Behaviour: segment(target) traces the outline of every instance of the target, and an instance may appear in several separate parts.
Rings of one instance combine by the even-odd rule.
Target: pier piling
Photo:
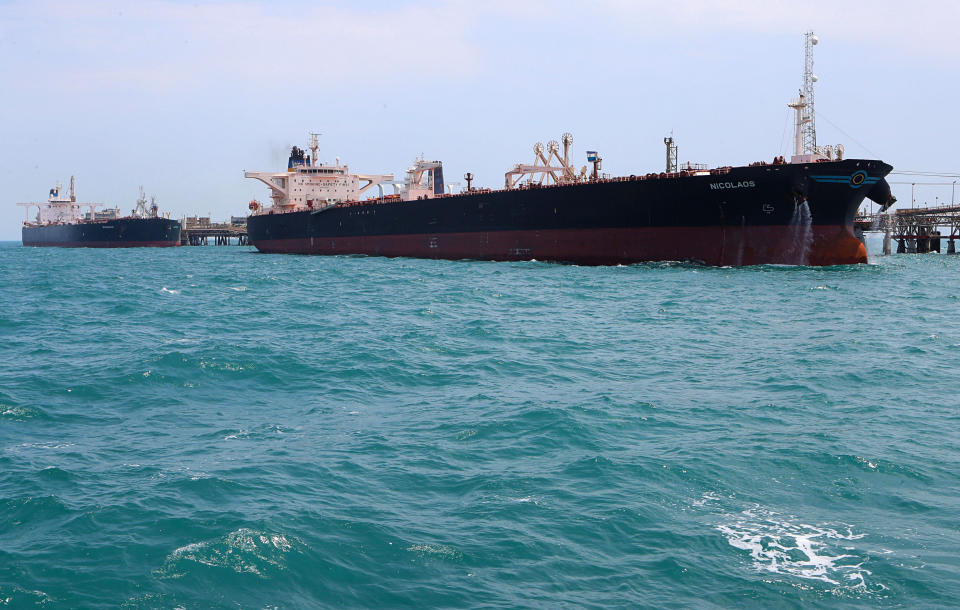
[[[211,237],[214,241],[214,245],[221,246],[236,244],[242,246],[249,244],[246,228],[246,217],[232,217],[230,223],[212,223],[209,217],[187,217],[181,221],[181,245],[199,246],[208,245]]]
[[[886,214],[867,214],[858,216],[854,224],[856,232],[882,231],[884,235],[883,254],[891,254],[893,239],[897,242],[896,253],[921,254],[935,252],[942,253],[942,240],[947,239],[947,254],[957,254],[955,240],[960,239],[960,206],[927,207],[896,210]]]

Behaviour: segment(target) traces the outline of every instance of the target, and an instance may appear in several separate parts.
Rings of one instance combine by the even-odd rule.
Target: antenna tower
[[[312,154],[311,164],[315,166],[319,165],[317,158],[317,151],[319,147],[318,137],[323,134],[319,133],[310,132],[310,147]]]
[[[673,173],[677,171],[678,163],[678,150],[672,135],[663,139],[666,146],[666,173]]]
[[[804,33],[805,47],[805,56],[802,95],[806,105],[802,110],[802,142],[804,154],[813,154],[819,152],[816,141],[814,97],[814,85],[818,79],[814,71],[814,64],[813,47],[818,44],[819,40],[812,30]]]

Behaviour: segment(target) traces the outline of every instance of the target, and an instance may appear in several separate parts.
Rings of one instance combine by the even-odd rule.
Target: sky
[[[246,212],[249,199],[269,200],[266,186],[243,177],[243,170],[282,171],[291,145],[307,146],[309,132],[321,132],[319,159],[332,162],[338,157],[358,173],[393,173],[399,178],[418,154],[443,161],[448,182],[472,171],[476,186],[500,187],[512,164],[533,162],[533,145],[573,133],[576,165],[586,164],[585,150],[600,150],[606,173],[621,175],[663,171],[665,135],[674,134],[681,160],[717,166],[744,164],[792,152],[792,112],[786,105],[802,85],[803,33],[811,28],[821,40],[815,51],[817,134],[820,145],[843,143],[847,157],[881,158],[901,170],[960,174],[958,119],[960,2],[721,0],[601,0],[241,1],[0,1],[0,240],[19,240],[24,211],[14,203],[43,200],[54,183],[76,176],[78,199],[133,209],[140,185],[173,217],[197,214],[223,219]],[[954,179],[890,176],[900,205],[950,203]]]

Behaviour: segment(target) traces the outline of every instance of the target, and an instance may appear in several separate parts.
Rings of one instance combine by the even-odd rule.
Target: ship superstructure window
[[[299,173],[306,174],[320,174],[333,175],[331,174],[342,175],[345,171],[341,169],[323,168],[303,168],[299,170]]]

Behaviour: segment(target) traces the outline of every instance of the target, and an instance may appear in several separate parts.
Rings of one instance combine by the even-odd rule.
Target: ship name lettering
[[[755,188],[756,184],[754,180],[750,180],[748,181],[728,182],[710,183],[710,190],[746,188]]]

